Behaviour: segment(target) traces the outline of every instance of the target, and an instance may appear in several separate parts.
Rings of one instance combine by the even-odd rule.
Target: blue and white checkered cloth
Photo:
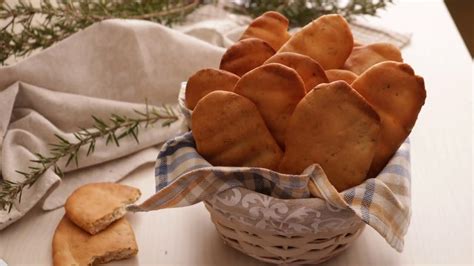
[[[332,206],[343,209],[349,208],[364,222],[379,232],[393,248],[399,251],[403,250],[403,239],[408,227],[411,213],[410,202],[410,157],[408,140],[403,144],[382,172],[376,178],[368,179],[363,183],[357,186],[339,193],[331,184],[321,168],[316,164],[309,167],[300,175],[288,175],[261,168],[241,167],[214,167],[201,156],[196,150],[191,132],[185,134],[167,142],[163,147],[158,157],[155,168],[156,184],[156,194],[139,205],[133,205],[129,207],[129,211],[151,211],[165,208],[189,206],[211,198],[218,193],[237,187],[242,187],[275,197],[287,199],[308,198],[315,194],[324,199]]]

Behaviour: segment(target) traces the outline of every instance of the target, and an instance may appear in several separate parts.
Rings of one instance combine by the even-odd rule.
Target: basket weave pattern
[[[225,200],[221,201],[214,199],[204,203],[219,234],[226,244],[240,251],[261,261],[278,264],[316,264],[326,261],[346,249],[362,232],[365,224],[361,220],[347,212],[339,210],[328,210],[327,206],[322,203],[298,217],[295,213],[302,213],[298,204],[290,205],[295,200],[281,200],[243,189],[239,189],[220,196]],[[294,229],[282,220],[289,221],[288,216],[295,223],[301,223],[306,229]],[[318,213],[321,223],[316,226],[310,222],[315,218],[308,213]],[[277,214],[272,218],[268,213]],[[344,223],[337,223],[341,219]]]

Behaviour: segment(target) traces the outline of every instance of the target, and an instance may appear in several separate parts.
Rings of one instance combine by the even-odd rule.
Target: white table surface
[[[412,194],[413,214],[403,253],[396,253],[372,228],[367,228],[351,248],[324,265],[390,265],[413,264],[472,264],[473,247],[472,242],[472,162],[472,77],[474,73],[470,56],[443,2],[435,0],[403,1],[382,14],[383,23],[398,31],[413,32],[412,43],[402,51],[406,62],[412,65],[416,72],[424,77],[427,91],[427,100],[412,134]],[[260,265],[263,264],[225,246],[219,238],[202,204],[179,209],[171,209],[154,212],[128,215],[135,231],[140,251],[136,258],[114,263],[112,265],[143,265],[147,264],[176,265]],[[63,214],[63,209],[44,213],[38,207],[18,222],[0,232],[0,257],[10,265],[22,265],[31,264],[46,265],[51,264],[51,239],[56,226]],[[134,172],[123,182],[139,187],[146,198],[154,192],[153,167],[149,165]]]

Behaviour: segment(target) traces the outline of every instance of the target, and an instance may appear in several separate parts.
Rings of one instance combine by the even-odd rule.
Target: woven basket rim
[[[223,208],[222,209],[216,206],[210,202],[208,201],[204,201],[204,205],[206,209],[211,208],[216,212],[220,213],[221,215],[225,215],[223,212],[228,211]],[[233,213],[235,214],[239,216],[239,217],[252,219],[256,218],[256,217],[243,213]],[[274,221],[274,219],[265,217],[260,217],[261,219],[259,220],[271,221],[269,222]],[[351,217],[362,223],[364,222],[355,214]],[[300,233],[296,233],[292,234],[285,233],[286,236],[296,236],[301,235]],[[325,233],[331,231],[330,229],[320,230],[319,228],[319,232]],[[282,224],[287,225],[291,224],[290,222],[278,221]],[[351,211],[353,214],[353,211],[348,209],[347,211]],[[272,235],[273,235],[277,234],[273,232]]]

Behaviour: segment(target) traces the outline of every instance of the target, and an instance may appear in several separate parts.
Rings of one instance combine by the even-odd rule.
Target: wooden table
[[[418,0],[399,3],[382,14],[383,22],[398,31],[413,32],[412,42],[403,52],[405,60],[425,79],[427,91],[427,101],[411,136],[412,144],[413,213],[404,252],[400,254],[393,250],[374,230],[367,228],[354,245],[341,255],[327,263],[327,265],[388,265],[411,264],[472,264],[472,258],[472,147],[472,137],[471,88],[473,70],[470,56],[443,2],[435,0]],[[222,244],[202,204],[189,207],[137,214],[128,216],[135,230],[140,252],[136,258],[114,263],[116,265],[160,264],[165,265],[261,265],[263,264],[242,254]],[[51,264],[51,241],[54,230],[63,213],[62,209],[45,213],[37,208],[21,220],[0,233],[0,257],[11,265],[34,264]],[[145,198],[153,193],[154,184],[152,164],[133,172],[124,182],[140,187]]]

